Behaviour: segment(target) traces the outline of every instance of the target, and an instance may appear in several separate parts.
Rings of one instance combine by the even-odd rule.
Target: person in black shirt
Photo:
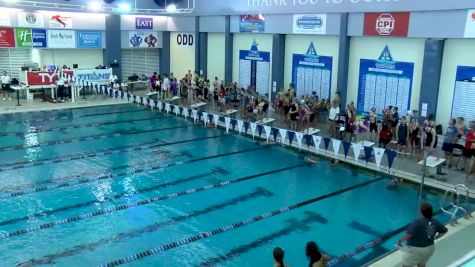
[[[407,240],[408,249],[403,258],[403,266],[412,266],[425,267],[430,258],[433,254],[435,249],[434,240],[441,237],[448,231],[447,228],[438,221],[432,218],[433,216],[433,209],[431,205],[427,203],[423,203],[420,208],[420,211],[423,216],[410,224],[405,235],[399,239],[397,245],[402,248],[402,242]]]

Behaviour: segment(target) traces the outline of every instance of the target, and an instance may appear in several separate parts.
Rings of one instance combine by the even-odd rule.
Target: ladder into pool
[[[470,195],[469,189],[463,184],[458,184],[453,188],[449,189],[445,192],[443,197],[441,201],[441,210],[445,213],[449,214],[451,217],[451,225],[458,224],[457,219],[457,215],[460,211],[467,220],[470,217],[472,217],[470,207],[470,198],[469,193]],[[465,203],[467,207],[461,207]]]

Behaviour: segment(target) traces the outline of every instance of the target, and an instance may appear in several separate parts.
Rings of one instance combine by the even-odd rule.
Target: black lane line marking
[[[72,256],[80,253],[86,250],[90,251],[94,249],[107,244],[119,242],[127,238],[131,238],[155,231],[160,228],[183,221],[188,219],[206,214],[240,204],[247,201],[252,200],[258,197],[269,197],[273,196],[273,193],[262,187],[258,187],[253,192],[239,196],[221,203],[209,206],[201,210],[197,210],[188,214],[173,217],[165,221],[159,222],[128,232],[124,232],[116,234],[111,237],[104,238],[92,243],[78,245],[68,249],[52,254],[46,255],[39,259],[31,259],[25,262],[19,264],[16,266],[26,267],[47,264],[54,264],[59,259]]]
[[[35,186],[49,183],[59,181],[63,181],[67,179],[76,178],[87,175],[99,175],[100,172],[85,172],[87,173],[82,173],[69,176],[62,177],[45,180],[27,184],[24,184],[20,186],[16,186],[4,187],[1,189],[10,189],[8,190],[17,189],[18,191],[18,187],[24,188],[26,186]],[[219,135],[199,138],[184,140],[173,142],[159,144],[155,145],[151,145],[147,147],[137,147],[133,149],[133,152],[161,147],[179,144],[205,140],[207,139],[211,139],[223,137],[232,136],[227,134]],[[155,159],[143,162],[119,166],[102,170],[101,172],[105,172],[132,167],[139,166],[148,163],[156,161]],[[186,156],[191,157],[188,153],[182,152],[177,156]],[[3,198],[3,195],[0,195],[0,199]],[[3,192],[7,194],[12,192]],[[162,151],[167,153],[170,151]],[[156,151],[161,151],[160,149]]]
[[[102,204],[116,200],[117,200],[125,196],[128,197],[143,193],[148,192],[167,187],[177,185],[191,181],[200,179],[221,172],[217,169],[202,174],[196,175],[190,177],[167,182],[161,183],[150,187],[146,187],[137,189],[133,192],[124,192],[112,195],[105,198],[104,200],[100,201],[96,199],[55,209],[46,210],[20,217],[15,218],[0,222],[0,226],[4,226],[10,224],[15,223],[26,220],[31,220],[38,216],[42,216],[51,215],[63,211],[68,211],[88,206],[95,204]]]
[[[0,235],[0,240],[6,239],[11,237],[20,235],[53,227],[54,226],[61,225],[82,220],[115,212],[149,204],[157,202],[187,195],[198,192],[206,191],[211,189],[223,187],[232,184],[241,182],[247,180],[253,179],[267,174],[265,173],[261,173],[233,180],[225,181],[217,184],[213,184],[184,191],[150,198],[139,201],[129,202],[129,203],[117,206],[113,206],[100,210],[82,214],[71,217],[53,221],[39,225],[18,230],[1,234]],[[300,165],[288,167],[268,172],[267,173],[274,173],[307,165],[305,164],[300,164]]]
[[[216,257],[206,259],[196,266],[203,267],[212,266],[223,262],[228,261],[240,255],[258,247],[265,245],[274,240],[281,237],[286,236],[294,232],[299,231],[308,231],[310,225],[316,222],[317,223],[326,224],[327,220],[319,214],[308,210],[304,212],[305,214],[305,218],[301,220],[293,219],[287,221],[288,226],[285,227],[280,230],[270,234],[264,236],[250,243],[243,245],[237,247],[232,249],[228,252],[226,254],[222,254]]]
[[[122,132],[103,134],[83,137],[67,139],[58,140],[45,142],[30,146],[18,145],[14,146],[2,147],[0,148],[0,152],[5,151],[9,151],[41,147],[62,144],[77,142],[96,140],[106,138],[110,138],[137,134],[161,131],[175,129],[200,126],[197,124],[189,124],[187,125],[177,126],[173,127],[161,128],[146,130],[127,132]]]
[[[215,158],[228,156],[253,151],[264,149],[270,146],[260,146],[260,147],[237,151],[220,154],[187,160],[179,161],[165,164],[157,165],[153,165],[148,167],[142,168],[132,169],[128,171],[124,171],[119,173],[107,173],[98,175],[93,177],[81,179],[76,179],[60,183],[54,184],[38,187],[34,187],[23,190],[12,192],[8,192],[0,195],[0,199],[6,199],[23,195],[47,191],[82,184],[92,183],[98,181],[115,178],[132,174],[146,173],[152,171],[165,169],[186,164],[188,164]],[[144,164],[144,162],[140,163],[134,164],[129,164],[124,166],[116,167],[117,168],[122,169],[130,167],[140,166]],[[150,163],[157,160],[153,159],[145,162],[146,163]]]
[[[387,178],[383,177],[378,178],[361,183],[321,196],[317,197],[286,207],[269,212],[244,220],[236,222],[232,224],[209,231],[185,238],[178,241],[168,243],[164,245],[147,250],[119,259],[99,265],[101,267],[112,267],[121,265],[147,257],[152,255],[178,247],[201,240],[235,229],[269,218],[294,210],[319,201],[361,187],[371,184]]]
[[[148,118],[117,121],[97,122],[84,124],[74,125],[70,125],[57,127],[47,128],[39,128],[30,132],[21,131],[17,132],[1,132],[0,137],[13,136],[24,137],[30,134],[34,134],[50,132],[55,131],[61,131],[73,129],[77,129],[93,127],[98,127],[102,126],[109,125],[124,123],[124,124],[142,121],[151,121],[168,119],[173,117],[169,116],[169,117]]]

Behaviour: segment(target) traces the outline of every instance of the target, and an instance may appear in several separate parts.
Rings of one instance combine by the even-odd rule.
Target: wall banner
[[[394,36],[407,37],[408,33],[410,14],[409,12],[395,12],[393,13],[365,13],[364,22],[364,30],[363,34],[367,36]]]
[[[48,38],[47,36],[48,47],[51,48],[75,48],[76,46],[76,35],[74,31],[72,30],[48,30],[47,33]]]
[[[378,60],[364,59],[360,59],[359,85],[358,89],[357,114],[366,114],[370,112],[373,107],[376,108],[377,113],[381,114],[382,110],[390,106],[398,107],[400,115],[409,110],[410,105],[414,67],[414,63],[410,62],[398,62],[393,60],[388,46],[386,46],[380,56]]]
[[[264,32],[265,28],[265,18],[261,15],[241,15],[240,18],[240,32],[247,32],[260,33]]]
[[[475,66],[457,66],[454,94],[453,98],[452,107],[451,118],[463,117],[466,121],[470,121],[475,120],[475,105],[473,104],[475,100]]]
[[[258,50],[258,45],[255,39],[251,46],[250,50],[239,50],[239,85],[243,87],[251,86],[255,91],[261,94],[269,94],[270,65],[270,52],[264,52]]]
[[[91,69],[83,70],[79,69],[74,71],[74,77],[79,81],[87,81],[95,83],[108,84],[110,83],[109,79],[112,74],[112,69],[110,68],[108,69]]]
[[[195,39],[194,34],[190,33],[180,33],[178,34],[177,35],[176,42],[178,46],[191,48],[194,47]]]
[[[25,47],[46,48],[47,46],[47,37],[46,30],[40,29],[21,28],[17,28],[15,29],[16,35],[16,46],[19,47]]]
[[[15,39],[14,32],[13,28],[0,28],[0,47],[15,47]]]
[[[158,40],[157,34],[156,32],[146,31],[130,31],[129,34],[129,47],[136,48],[156,48],[156,47]]]
[[[46,71],[34,72],[29,71],[28,73],[27,71],[27,85],[32,86],[45,86],[54,85],[56,82],[58,78],[58,72],[50,72]],[[63,70],[62,73],[72,76],[74,74],[72,70]]]
[[[102,32],[98,31],[78,31],[77,34],[77,47],[80,48],[102,48]]]
[[[151,17],[136,17],[135,20],[135,27],[136,29],[145,30],[153,30],[153,18]]]
[[[293,33],[308,34],[326,34],[326,29],[327,25],[326,20],[327,14],[293,14]]]
[[[0,12],[0,26],[11,26],[11,21],[9,12]]]
[[[330,56],[324,56],[318,55],[313,42],[311,42],[305,54],[293,54],[292,65],[292,83],[296,90],[297,96],[310,95],[316,94],[321,99],[330,99],[331,95],[331,82],[332,62],[333,58]]]
[[[73,19],[70,17],[60,15],[56,14],[58,15],[51,15],[49,18],[49,27],[51,28],[68,29],[72,29],[73,27]]]
[[[475,9],[471,9],[467,11],[467,14],[466,23],[464,37],[469,38],[475,38]]]
[[[44,28],[44,19],[43,14],[39,13],[35,13],[19,12],[18,15],[18,26],[21,27]]]

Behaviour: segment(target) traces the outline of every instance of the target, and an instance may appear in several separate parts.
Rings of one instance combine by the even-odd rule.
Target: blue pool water
[[[272,266],[271,250],[277,245],[285,248],[287,262],[292,266],[305,266],[304,248],[306,241],[315,240],[327,255],[338,256],[378,237],[402,227],[416,217],[418,189],[407,184],[392,190],[384,188],[390,178],[342,164],[334,165],[322,158],[312,167],[304,163],[304,155],[281,147],[261,144],[249,138],[195,125],[191,121],[129,105],[108,106],[0,116],[0,232],[0,261],[3,266],[91,266],[109,262],[175,241],[206,232],[320,196],[325,197],[294,210],[133,261],[128,266]],[[359,266],[394,248],[395,235],[381,245],[344,262],[339,266]],[[432,192],[425,195],[426,200],[439,208],[439,194]],[[196,192],[187,190],[224,182],[233,181]],[[139,202],[155,197],[154,202]]]

